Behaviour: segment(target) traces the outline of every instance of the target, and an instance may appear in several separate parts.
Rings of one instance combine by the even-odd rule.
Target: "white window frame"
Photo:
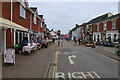
[[[116,29],[116,21],[112,21],[112,29]]]
[[[104,30],[107,30],[107,23],[104,23]]]
[[[26,12],[25,8],[21,5],[20,6],[20,16],[25,19],[26,19]]]
[[[99,25],[97,25],[97,31],[99,31]]]
[[[87,24],[86,27],[86,31],[88,31],[89,26]]]
[[[37,25],[37,18],[34,14],[34,19],[33,17],[34,21],[34,24]]]

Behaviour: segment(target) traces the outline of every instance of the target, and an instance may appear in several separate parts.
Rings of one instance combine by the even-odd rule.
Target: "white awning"
[[[24,31],[28,31],[28,29],[22,26],[10,21],[10,20],[5,19],[0,17],[0,29],[5,28],[9,28],[16,29]]]

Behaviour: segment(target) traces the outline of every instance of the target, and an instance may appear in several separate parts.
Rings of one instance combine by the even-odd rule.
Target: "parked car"
[[[95,44],[93,43],[89,44],[85,44],[85,46],[93,48],[95,48]]]

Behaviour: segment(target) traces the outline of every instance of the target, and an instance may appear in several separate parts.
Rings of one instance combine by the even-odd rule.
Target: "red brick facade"
[[[37,18],[36,23],[38,24],[34,24],[33,19],[34,21],[34,14],[31,12],[29,11],[31,10],[25,9],[26,11],[26,19],[22,18],[20,15],[20,2],[13,2],[13,6],[12,11],[13,9],[13,15],[12,20],[13,22],[22,26],[28,29],[30,29],[30,16],[32,13],[32,17],[31,21],[32,19],[31,23],[32,27],[31,29],[34,31],[43,33],[44,31],[44,25],[41,29],[41,22],[40,18],[39,20],[37,16],[36,20]],[[0,9],[2,13],[0,15],[1,17],[6,19],[11,20],[11,2],[4,2],[0,3],[1,5],[2,3],[2,8]],[[11,29],[7,30],[6,36],[7,40],[6,41],[6,46],[9,47],[11,46],[11,34],[10,30]],[[12,43],[14,46],[14,32],[12,36],[13,36],[13,43]]]

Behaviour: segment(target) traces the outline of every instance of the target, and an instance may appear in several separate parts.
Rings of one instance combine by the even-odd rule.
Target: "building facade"
[[[42,16],[42,18],[38,15],[38,11],[36,7],[31,7],[33,8],[28,7],[28,2],[25,0],[13,0],[13,2],[0,2],[1,6],[0,11],[1,9],[0,13],[1,27],[6,27],[1,30],[2,35],[3,39],[2,45],[6,47],[7,48],[14,48],[15,44],[20,44],[22,41],[24,37],[28,37],[27,38],[29,42],[34,41],[36,41],[38,36],[39,37],[43,35],[44,29],[45,25],[44,27],[45,22],[41,20],[44,18]],[[3,22],[6,22],[4,25]],[[6,50],[5,47],[4,50]]]

